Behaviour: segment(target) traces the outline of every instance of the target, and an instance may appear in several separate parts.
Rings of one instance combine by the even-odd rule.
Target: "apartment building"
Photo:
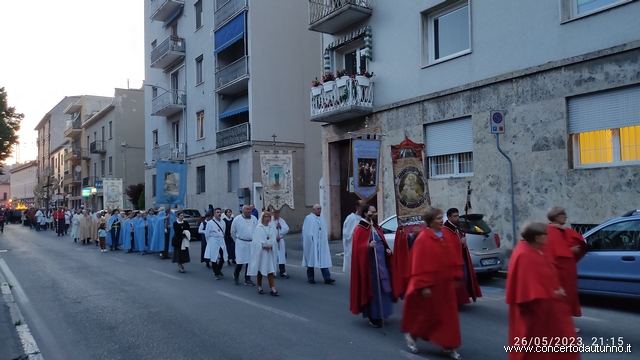
[[[11,198],[10,175],[11,174],[2,174],[4,175],[0,175],[0,206],[7,206],[9,203]]]
[[[14,200],[12,206],[19,206],[16,204],[23,204],[26,206],[36,206],[34,192],[37,182],[37,162],[33,160],[28,162],[13,165],[9,171],[10,173],[10,188],[11,198]]]
[[[142,89],[122,89],[116,88],[113,97],[106,97],[86,95],[66,108],[65,112],[70,118],[64,133],[70,143],[64,151],[64,177],[63,184],[68,206],[73,207],[83,206],[96,210],[102,210],[104,197],[102,183],[103,179],[122,179],[124,190],[130,185],[144,183],[144,93]],[[127,200],[125,208],[134,208]]]
[[[293,151],[295,211],[283,210],[283,215],[294,229],[301,226],[303,217],[319,198],[321,147],[320,124],[308,122],[308,104],[307,85],[300,79],[312,79],[322,73],[321,35],[307,31],[308,4],[302,1],[275,0],[271,1],[235,0],[197,1],[156,0],[145,2],[145,36],[146,64],[145,100],[148,105],[145,116],[146,154],[146,204],[155,204],[156,160],[184,161],[189,169],[185,207],[203,209],[210,205],[232,208],[237,214],[239,207],[238,188],[249,188],[250,202],[262,208],[259,150]]]
[[[311,90],[310,121],[323,123],[323,178],[329,181],[323,193],[333,238],[340,238],[342,221],[351,210],[355,198],[348,186],[349,143],[355,132],[381,134],[380,185],[372,202],[377,205],[382,219],[396,213],[396,191],[389,147],[408,138],[425,146],[425,172],[431,204],[441,208],[464,207],[468,183],[472,190],[472,212],[483,213],[488,224],[503,238],[504,247],[513,246],[515,229],[528,219],[545,221],[547,209],[558,204],[567,208],[572,224],[594,225],[638,207],[640,200],[637,181],[640,175],[640,68],[640,24],[636,20],[640,12],[640,2],[623,0],[554,0],[501,2],[465,0],[446,1],[438,0],[393,2],[377,0],[309,0],[309,30],[323,33],[324,71],[375,72],[364,84],[352,79],[348,101],[329,103],[337,88]],[[502,124],[492,130],[490,119],[492,109],[505,111]],[[512,218],[510,166],[502,151],[513,161],[514,222]]]

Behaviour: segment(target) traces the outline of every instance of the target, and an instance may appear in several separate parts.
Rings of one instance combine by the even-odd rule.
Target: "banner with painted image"
[[[156,166],[156,205],[183,205],[185,200],[187,183],[187,164],[185,163],[164,161],[157,161]]]
[[[391,147],[394,177],[394,189],[395,189],[398,224],[399,226],[418,225],[423,224],[422,216],[425,212],[430,203],[429,194],[427,187],[427,181],[424,174],[423,159],[423,155],[424,145],[415,143],[408,139],[397,145]]]
[[[368,201],[377,193],[379,181],[379,176],[380,150],[381,144],[380,140],[367,140],[356,139],[352,140],[353,157],[354,193],[364,201]]]
[[[285,205],[294,210],[293,180],[292,171],[292,156],[291,152],[277,151],[261,151],[260,154],[261,174],[262,174],[261,180],[263,189],[263,202],[265,208],[273,207],[274,209],[279,210]]]
[[[124,204],[123,200],[124,198],[123,183],[123,179],[109,179],[105,178],[103,181],[103,189],[104,193],[103,202],[103,209],[111,210],[118,209],[122,209]]]

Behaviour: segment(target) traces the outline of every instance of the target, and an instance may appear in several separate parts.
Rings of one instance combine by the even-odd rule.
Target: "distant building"
[[[35,200],[34,189],[37,183],[37,162],[33,160],[25,163],[13,165],[10,171],[10,193],[13,199],[14,207],[16,202],[21,203],[27,206],[35,206]]]
[[[0,175],[0,206],[5,206],[9,203],[9,199],[11,199],[10,173],[9,175],[5,173],[4,175]]]

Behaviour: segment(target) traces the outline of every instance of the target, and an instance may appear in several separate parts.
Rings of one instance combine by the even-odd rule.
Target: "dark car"
[[[184,220],[188,223],[190,227],[191,237],[191,241],[200,240],[200,236],[198,233],[198,229],[200,224],[202,220],[202,216],[199,210],[195,209],[172,209],[173,213],[182,212],[184,213]]]

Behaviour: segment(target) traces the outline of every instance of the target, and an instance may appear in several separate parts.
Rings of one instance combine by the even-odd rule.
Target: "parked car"
[[[605,222],[588,231],[584,234],[589,250],[582,260],[578,262],[578,289],[580,293],[627,297],[640,299],[640,210],[635,210]]]
[[[505,254],[500,248],[500,241],[498,235],[490,236],[492,231],[483,219],[483,214],[468,214],[468,215],[460,215],[460,222],[464,224],[466,216],[468,224],[463,225],[469,229],[466,236],[468,246],[475,271],[478,274],[485,274],[489,276],[495,275],[502,267],[505,262]],[[391,249],[393,250],[395,235],[398,226],[396,214],[383,221],[380,225],[387,241]]]
[[[191,237],[191,241],[200,240],[200,234],[198,234],[198,229],[203,217],[202,216],[199,210],[195,209],[172,209],[173,213],[182,212],[185,214],[184,220],[188,223],[190,227]]]

